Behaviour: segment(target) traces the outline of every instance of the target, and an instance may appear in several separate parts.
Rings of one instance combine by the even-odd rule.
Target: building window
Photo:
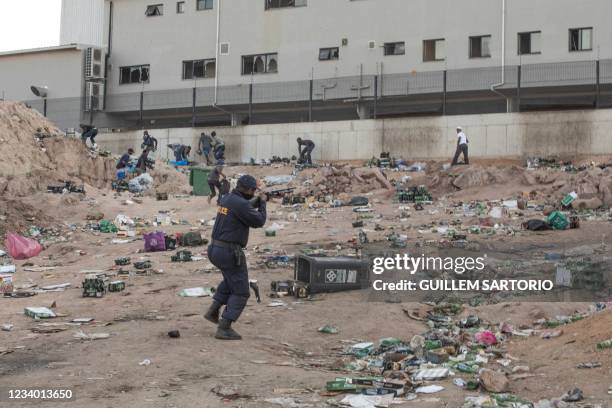
[[[270,53],[268,54],[264,54],[244,56],[242,58],[242,75],[258,74],[269,73],[274,73],[278,72],[278,53]]]
[[[576,29],[569,29],[569,51],[588,51],[592,50],[592,28],[580,28]]]
[[[216,59],[203,59],[200,60],[183,61],[182,78],[184,80],[194,79],[201,78],[214,78],[216,73]]]
[[[301,7],[307,5],[307,0],[265,0],[265,10],[274,9],[292,7]]]
[[[491,35],[484,36],[473,36],[469,38],[469,58],[487,58],[491,57],[490,45],[491,43]]]
[[[384,54],[385,56],[396,55],[404,55],[405,53],[405,43],[403,42],[387,42],[389,43],[384,43]]]
[[[541,31],[535,31],[533,32],[526,32],[518,34],[518,55],[533,54],[541,54]]]
[[[441,61],[445,60],[445,39],[434,39],[432,40],[427,40],[423,41],[423,62],[436,61]]]
[[[150,65],[140,65],[136,66],[120,67],[120,84],[149,83],[149,79]]]
[[[196,0],[196,10],[208,10],[213,9],[213,0]]]
[[[184,1],[180,1],[178,2],[177,3],[177,11],[176,9],[177,14],[183,14],[185,11],[185,3]]]
[[[145,14],[147,17],[158,16],[162,16],[163,14],[163,4],[158,4],[154,5],[148,5]]]
[[[321,48],[319,51],[319,60],[323,61],[332,60],[338,60],[339,58],[339,48],[337,47],[334,47],[330,48]]]

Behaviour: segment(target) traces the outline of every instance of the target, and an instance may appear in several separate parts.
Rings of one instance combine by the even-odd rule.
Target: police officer
[[[214,295],[212,304],[204,316],[209,321],[219,325],[215,337],[222,340],[240,340],[241,336],[231,328],[231,324],[238,319],[247,303],[250,293],[248,272],[243,248],[247,245],[249,234],[249,228],[262,228],[266,221],[266,201],[263,193],[254,199],[257,184],[255,178],[249,175],[244,175],[239,178],[236,189],[222,198],[219,205],[212,235],[212,241],[208,248],[208,256],[211,262],[222,271],[223,280],[219,285]],[[226,307],[220,317],[220,310],[224,304]]]

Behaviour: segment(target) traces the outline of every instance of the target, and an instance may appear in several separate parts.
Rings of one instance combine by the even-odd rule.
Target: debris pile
[[[532,328],[522,327],[518,328],[506,322],[495,324],[487,322],[472,314],[460,318],[462,305],[442,303],[431,307],[423,321],[429,329],[407,340],[392,338],[382,338],[377,342],[360,342],[347,345],[341,354],[345,356],[343,369],[353,374],[336,377],[326,383],[326,396],[348,395],[338,402],[351,406],[387,406],[392,402],[399,403],[418,399],[420,394],[430,394],[442,391],[446,388],[440,382],[447,384],[451,377],[453,386],[469,391],[481,390],[481,396],[465,396],[465,407],[497,407],[510,406],[520,408],[534,407],[532,402],[510,392],[512,382],[522,381],[536,377],[528,365],[529,360],[524,360],[512,355],[506,350],[510,340],[532,337],[538,343],[550,338],[544,335],[551,324],[564,325],[591,317],[601,317],[597,320],[609,320],[610,313],[600,313],[606,309],[605,303],[593,305],[588,312],[566,316],[551,320],[541,319],[535,322]],[[576,402],[583,399],[583,391],[575,387],[554,401]],[[338,329],[329,330],[327,326],[318,330],[323,333],[338,333]],[[591,363],[583,368],[598,368],[600,363]],[[369,400],[368,396],[378,396],[380,401]],[[404,309],[407,315],[414,316],[413,311]],[[355,405],[359,401],[364,405]]]
[[[439,166],[428,168],[427,173],[430,177],[428,187],[439,193],[450,193],[460,190],[469,190],[483,187],[502,186],[501,185],[534,190],[536,197],[558,201],[571,192],[576,192],[580,200],[575,207],[590,209],[598,208],[602,206],[608,207],[612,206],[612,168],[607,167],[603,169],[597,166],[593,166],[571,173],[555,168],[540,168],[531,170],[523,167],[515,166],[498,167],[494,166],[471,165],[467,167],[454,167],[446,171],[441,171]]]
[[[357,193],[364,193],[382,189],[390,190],[394,188],[391,183],[379,169],[373,168],[361,168],[348,165],[338,168],[330,166],[317,169],[311,174],[304,175],[300,174],[297,179],[288,185],[292,187],[296,187],[296,194],[312,196],[319,196]]]

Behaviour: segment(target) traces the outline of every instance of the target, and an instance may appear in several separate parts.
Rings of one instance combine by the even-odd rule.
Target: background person
[[[157,147],[158,143],[157,139],[151,136],[147,130],[145,130],[143,136],[143,142],[141,146],[143,150],[153,151],[153,152],[157,150]]]
[[[215,160],[219,161],[220,160],[225,160],[225,155],[224,157],[225,149],[225,144],[223,140],[215,134],[217,133],[213,131],[211,135],[213,142],[214,152],[214,156]]]
[[[464,163],[462,164],[469,165],[468,150],[468,144],[469,142],[466,135],[463,131],[462,127],[457,127],[457,146],[455,154],[451,165],[457,165],[460,154],[463,153]]]
[[[312,163],[311,154],[315,147],[314,141],[310,140],[304,140],[298,137],[297,139],[299,156],[299,160],[301,164],[307,164],[311,165]]]
[[[98,133],[98,129],[93,125],[80,124],[80,126],[82,130],[81,139],[83,143],[83,144],[87,145],[87,139],[89,138],[91,142],[92,148],[96,148],[97,146],[95,142],[95,137],[96,137]]]
[[[219,161],[215,167],[209,174],[208,179],[208,184],[211,192],[208,198],[208,204],[210,204],[212,199],[215,197],[217,188],[219,190],[217,202],[218,205],[223,195],[221,183],[221,179],[226,179],[226,177],[223,173],[223,161]]]
[[[201,133],[200,139],[198,145],[198,154],[203,155],[206,161],[207,166],[208,165],[210,164],[210,160],[209,156],[212,149],[212,145],[213,141],[212,137],[203,132],[204,133]]]

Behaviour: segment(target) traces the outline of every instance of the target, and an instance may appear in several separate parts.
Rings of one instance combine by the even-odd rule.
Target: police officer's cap
[[[238,183],[239,184],[247,188],[257,189],[257,182],[255,178],[253,176],[249,175],[244,175],[239,178]]]

